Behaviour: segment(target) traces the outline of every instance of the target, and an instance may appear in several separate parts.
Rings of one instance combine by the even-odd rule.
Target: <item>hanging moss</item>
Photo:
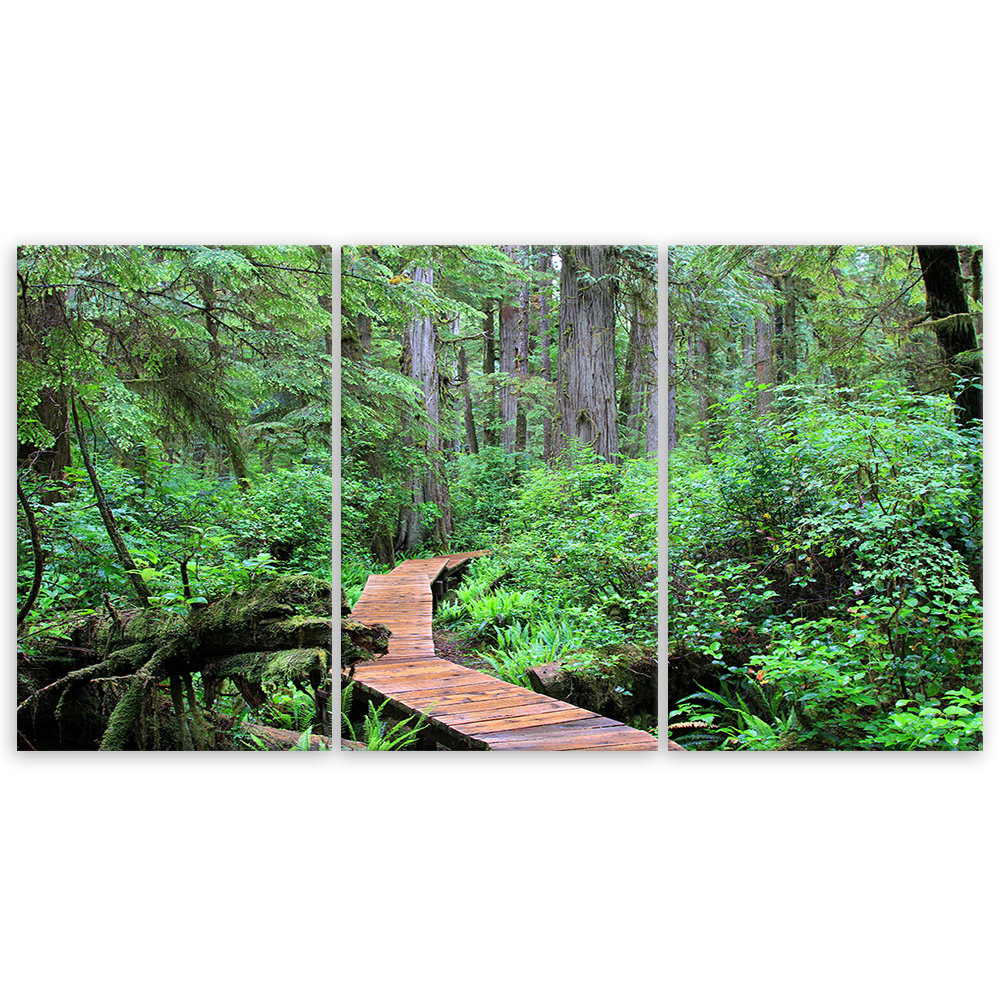
[[[124,749],[133,726],[137,719],[148,688],[152,686],[161,674],[164,664],[176,651],[173,642],[159,648],[150,659],[134,676],[127,690],[112,712],[99,749],[112,751]]]

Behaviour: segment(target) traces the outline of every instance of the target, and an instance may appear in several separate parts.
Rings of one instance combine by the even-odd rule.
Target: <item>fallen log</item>
[[[106,612],[65,622],[70,642],[37,643],[18,663],[18,744],[43,749],[100,749],[213,750],[246,748],[234,742],[226,714],[212,710],[224,681],[232,681],[249,704],[262,705],[276,687],[293,687],[313,695],[320,730],[329,731],[331,685],[332,595],[329,583],[306,574],[278,576],[242,593],[232,594],[186,616],[155,608],[117,610],[106,601]]]
[[[300,733],[257,724],[243,723],[240,728],[251,737],[261,741],[261,749],[270,750],[281,750],[306,749],[310,751],[331,751],[331,741],[329,737],[317,734],[311,734],[304,739],[304,734]],[[307,739],[307,746],[302,745]]]

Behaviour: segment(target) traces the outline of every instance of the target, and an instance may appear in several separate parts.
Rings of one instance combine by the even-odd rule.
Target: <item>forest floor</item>
[[[480,657],[475,649],[453,633],[445,629],[433,628],[433,635],[435,655],[441,658],[466,667],[477,670],[495,677],[499,677],[497,671],[485,660]]]

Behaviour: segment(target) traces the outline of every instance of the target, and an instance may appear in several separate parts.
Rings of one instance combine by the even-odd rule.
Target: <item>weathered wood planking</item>
[[[653,735],[435,656],[431,623],[435,606],[450,578],[462,572],[472,558],[489,553],[480,551],[405,561],[385,575],[371,575],[350,617],[367,625],[380,624],[391,630],[388,653],[374,662],[355,664],[354,681],[360,692],[385,703],[391,710],[404,715],[426,715],[436,739],[464,749],[497,750],[601,750],[618,751],[657,750],[657,740]]]

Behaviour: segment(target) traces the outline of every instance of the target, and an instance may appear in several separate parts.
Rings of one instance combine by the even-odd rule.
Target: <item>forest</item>
[[[17,684],[19,750],[329,750],[331,730],[331,454],[332,254],[330,246],[162,246],[20,246],[17,253],[18,623]]]
[[[436,655],[656,733],[657,531],[657,252],[653,246],[356,246],[341,248],[341,521],[343,613],[354,607],[371,575],[387,574],[404,561],[458,552],[480,552],[462,581],[437,605],[433,623]],[[348,677],[341,732],[351,743],[373,749],[417,748],[417,729],[384,714],[385,705],[354,701]],[[344,663],[371,658],[385,647],[357,642],[344,632]]]
[[[673,246],[669,251],[668,406],[669,493],[669,735],[687,750],[977,750],[982,748],[983,565],[982,506],[982,247],[954,246]]]

